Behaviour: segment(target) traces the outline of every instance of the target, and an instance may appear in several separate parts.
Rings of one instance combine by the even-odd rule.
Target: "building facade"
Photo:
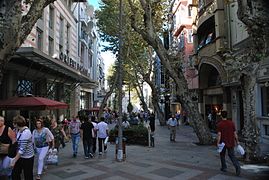
[[[228,110],[228,116],[232,118],[236,125],[237,129],[240,135],[244,127],[244,114],[242,90],[240,79],[239,79],[228,72],[225,68],[225,60],[227,60],[227,53],[231,53],[232,56],[238,58],[246,51],[247,47],[251,42],[245,26],[237,17],[237,12],[238,6],[236,1],[203,0],[193,1],[193,10],[198,12],[195,18],[193,29],[194,45],[194,60],[199,73],[199,88],[200,92],[199,103],[200,112],[206,119],[210,112],[215,122],[220,118],[219,114],[221,110]],[[268,135],[268,103],[267,99],[268,89],[268,68],[267,57],[261,63],[260,69],[257,78],[257,82],[255,90],[256,98],[256,111],[257,125],[260,131],[260,141],[262,153],[269,150],[268,145],[269,136]]]
[[[98,84],[93,78],[94,77],[91,64],[95,60],[91,58],[93,52],[89,51],[90,41],[84,42],[87,37],[84,36],[84,32],[78,30],[78,27],[88,32],[91,29],[87,27],[88,23],[87,19],[78,18],[74,12],[76,7],[80,4],[87,4],[86,0],[59,0],[51,4],[44,9],[42,17],[37,22],[25,41],[8,64],[3,79],[0,90],[1,99],[6,99],[13,96],[23,96],[29,94],[44,97],[64,102],[70,105],[68,110],[57,110],[53,112],[40,112],[41,114],[53,114],[60,119],[65,116],[69,117],[77,114],[78,110],[84,107],[90,107],[93,103],[92,95],[86,93],[91,93],[92,89],[96,88]],[[10,118],[16,112],[6,112],[7,118]],[[27,117],[29,113],[19,112]],[[24,7],[26,12],[30,7]]]

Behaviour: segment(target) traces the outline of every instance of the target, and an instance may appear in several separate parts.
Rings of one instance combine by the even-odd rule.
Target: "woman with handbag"
[[[0,116],[0,179],[8,178],[8,176],[11,176],[11,172],[12,172],[9,167],[10,163],[10,158],[7,156],[8,152],[9,145],[15,141],[15,134],[10,127],[9,127],[4,124],[5,122],[5,121],[4,117]]]
[[[36,129],[34,129],[33,134],[33,141],[35,150],[37,154],[38,163],[37,168],[37,175],[36,180],[40,180],[44,165],[44,160],[49,149],[50,142],[52,142],[52,149],[54,149],[54,137],[50,130],[48,128],[44,127],[43,120],[39,118],[39,119],[36,120]]]
[[[18,145],[18,150],[16,155],[11,161],[10,166],[13,167],[12,176],[12,180],[21,180],[21,174],[23,170],[24,178],[26,180],[33,180],[33,175],[34,155],[34,151],[32,141],[32,135],[30,130],[26,125],[26,121],[24,117],[19,115],[13,118],[13,123],[16,130],[16,137]]]

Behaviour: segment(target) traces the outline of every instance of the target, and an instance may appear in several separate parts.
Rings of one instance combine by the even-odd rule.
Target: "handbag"
[[[7,155],[8,153],[8,151],[10,144],[8,144],[0,143],[0,155]]]
[[[21,131],[20,135],[17,139],[15,143],[14,141],[14,143],[9,145],[8,152],[8,157],[13,158],[16,156],[18,149],[18,141],[20,138],[24,130],[28,128],[26,128],[22,131]]]

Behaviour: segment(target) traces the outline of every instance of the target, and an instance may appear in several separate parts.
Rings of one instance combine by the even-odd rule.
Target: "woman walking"
[[[24,117],[19,115],[15,117],[14,116],[13,123],[16,130],[16,137],[18,144],[18,151],[16,155],[11,161],[10,166],[13,167],[12,176],[12,180],[21,180],[21,174],[23,170],[24,178],[26,180],[33,180],[33,175],[34,155],[34,151],[32,141],[32,135],[30,130],[26,125],[26,121]]]
[[[37,175],[36,180],[40,180],[44,165],[44,160],[47,153],[49,149],[50,142],[52,142],[52,150],[54,147],[54,137],[50,130],[48,128],[44,127],[43,120],[39,119],[37,119],[36,122],[36,128],[33,132],[33,141],[35,150],[37,154],[38,161],[37,170]]]
[[[56,151],[59,151],[59,148],[62,143],[63,141],[64,143],[64,139],[67,139],[67,137],[63,127],[57,123],[56,119],[53,118],[51,121],[51,127],[50,129],[54,137],[54,141],[55,145],[54,147],[58,150]]]
[[[10,127],[9,127],[4,124],[5,122],[5,121],[4,117],[0,116],[0,148],[3,149],[5,145],[7,148],[8,146],[8,145],[15,142],[15,134]],[[0,179],[7,179],[10,175],[11,177],[11,172],[13,172],[9,168],[11,157],[10,159],[7,155],[7,152],[1,152],[0,150]]]

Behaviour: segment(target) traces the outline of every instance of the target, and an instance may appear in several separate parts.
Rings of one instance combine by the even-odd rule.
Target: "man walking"
[[[104,152],[106,152],[107,146],[108,145],[104,144],[104,141],[108,135],[108,125],[105,121],[104,123],[105,118],[103,117],[101,117],[100,121],[97,125],[97,130],[96,128],[97,132],[98,142],[99,148],[98,146],[99,154],[100,155],[102,155],[103,149],[103,145],[104,147]]]
[[[72,118],[74,119],[70,122],[69,127],[69,134],[71,135],[72,143],[73,153],[73,157],[76,158],[77,156],[78,149],[78,145],[80,140],[80,129],[81,123],[77,115],[76,118]]]
[[[228,151],[228,155],[234,166],[236,170],[236,175],[239,176],[241,171],[240,165],[234,154],[235,140],[237,144],[239,143],[237,134],[236,132],[234,123],[230,120],[227,120],[227,111],[222,111],[221,113],[222,119],[217,125],[217,130],[218,134],[217,139],[217,145],[221,144],[219,143],[223,143],[225,144],[221,152],[220,151],[221,167],[221,171],[225,172],[227,171],[227,167],[225,158],[226,150]]]
[[[93,142],[92,138],[93,134],[92,132],[94,127],[92,123],[88,118],[89,117],[85,117],[84,120],[84,121],[81,125],[80,130],[81,128],[80,132],[82,137],[83,142],[83,146],[84,150],[85,159],[88,159],[90,157],[92,158],[93,157],[92,146]]]
[[[178,124],[177,119],[176,120],[175,115],[172,115],[170,119],[169,117],[168,123],[167,121],[168,129],[170,129],[170,140],[171,142],[175,142],[176,134],[176,128]]]

